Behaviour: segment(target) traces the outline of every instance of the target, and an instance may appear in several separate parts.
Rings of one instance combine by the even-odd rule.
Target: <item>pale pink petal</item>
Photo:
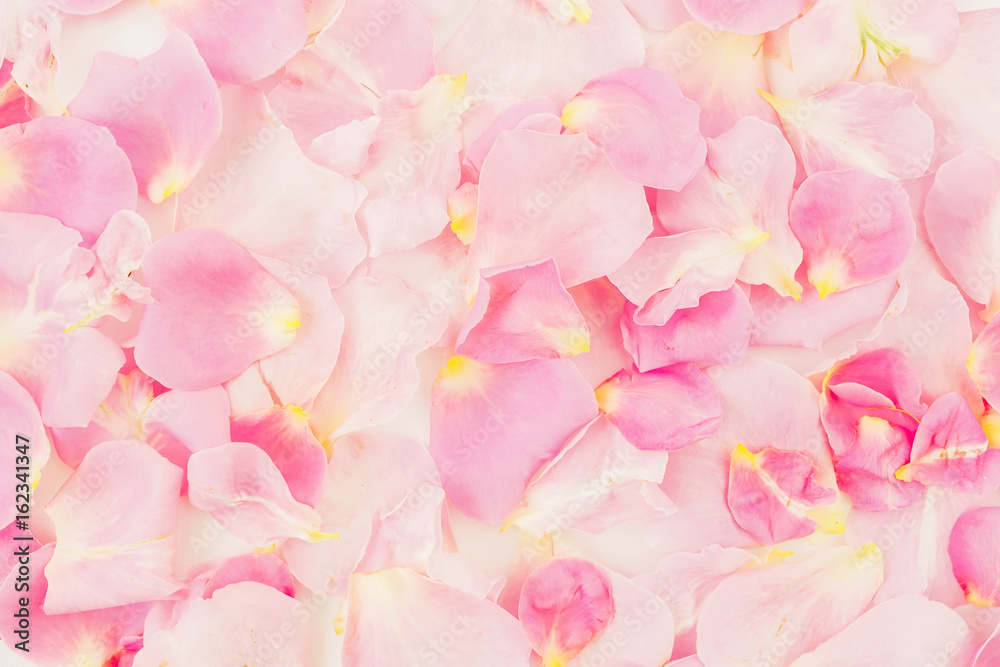
[[[297,406],[273,407],[265,412],[241,416],[231,421],[231,437],[233,441],[255,444],[269,456],[279,470],[295,500],[303,504],[315,506],[321,495],[327,461],[324,450],[309,428],[308,416]]]
[[[450,223],[450,228],[465,245],[470,245],[475,236],[478,208],[478,184],[470,182],[466,182],[448,196],[447,210]]]
[[[707,293],[700,298],[697,306],[677,310],[663,326],[637,324],[633,318],[636,308],[632,305],[627,306],[621,325],[624,344],[634,360],[638,370],[644,372],[686,361],[731,365],[740,361],[747,349],[753,313],[746,295],[737,284],[727,290]]]
[[[431,658],[459,665],[475,665],[483,667],[527,667],[530,649],[517,620],[492,602],[475,597],[420,575],[407,568],[394,568],[368,574],[355,574],[351,577],[348,595],[348,611],[342,658],[345,667],[399,667]]]
[[[265,584],[254,581],[242,581],[216,591],[210,599],[193,601],[183,611],[173,627],[144,636],[144,645],[135,657],[133,667],[160,667],[166,663],[180,667],[187,665],[280,665],[290,667],[304,667],[309,664],[306,654],[307,628],[305,621],[310,612],[303,604]]]
[[[0,194],[0,206],[6,211],[41,214],[56,218],[66,226],[80,231],[87,246],[93,245],[113,214],[119,210],[135,208],[137,200],[136,180],[127,156],[107,129],[76,118],[61,116],[38,118],[29,122],[0,130],[0,155],[3,159],[5,186]]]
[[[354,80],[376,91],[385,92],[392,90],[416,90],[434,75],[433,53],[434,43],[431,28],[423,14],[409,0],[360,0],[344,4],[342,10],[332,24],[317,40],[318,47],[336,54],[335,63],[350,72]]]
[[[476,235],[470,249],[470,273],[475,277],[480,269],[534,260],[554,259],[566,287],[571,287],[614,271],[633,253],[652,230],[652,222],[642,187],[619,175],[599,148],[582,135],[554,135],[525,130],[517,130],[499,135],[484,164],[480,180]]]
[[[263,553],[252,553],[228,559],[220,565],[206,582],[202,597],[208,600],[219,590],[236,583],[247,581],[258,582],[269,586],[290,597],[294,597],[293,579],[287,565],[275,555]]]
[[[366,118],[351,121],[321,134],[311,141],[306,148],[305,153],[314,163],[346,176],[352,176],[362,171],[368,159],[370,148],[376,139],[380,118],[374,115]]]
[[[831,504],[837,499],[836,490],[821,485],[814,479],[819,469],[808,456],[799,452],[777,450],[766,447],[755,453],[738,443],[731,456],[727,502],[736,522],[762,544],[772,544],[811,535],[819,523],[809,514],[812,509]]]
[[[547,97],[542,96],[521,100],[512,97],[513,102],[497,113],[491,120],[489,126],[483,130],[468,144],[463,158],[465,165],[477,183],[485,159],[500,134],[506,130],[514,130],[526,119],[541,114],[551,114],[556,116],[560,115],[560,107]],[[471,108],[463,122],[463,131],[467,133],[475,126],[475,113],[485,107],[485,102]]]
[[[247,251],[217,231],[205,228],[194,228],[172,234],[155,243],[143,257],[143,272],[146,285],[151,289],[154,302],[145,307],[136,340],[136,364],[146,373],[169,387],[190,390],[201,389],[231,379],[255,361],[280,351],[291,344],[301,323],[298,302]]]
[[[541,466],[555,456],[572,434],[597,415],[597,404],[592,389],[569,360],[536,360],[507,364],[491,365],[456,355],[439,373],[432,391],[430,450],[441,473],[444,488],[455,507],[472,518],[492,523],[499,521],[515,508],[531,477]]]
[[[357,182],[319,167],[304,156],[288,129],[280,127],[267,108],[263,96],[256,89],[227,87],[222,90],[224,124],[221,137],[207,158],[204,166],[179,196],[177,229],[204,226],[221,231],[251,252],[283,261],[295,268],[325,276],[332,287],[340,286],[365,256],[365,246],[354,218],[364,196],[364,190]]]
[[[259,80],[275,72],[304,46],[307,38],[307,3],[302,0],[242,0],[238,2],[220,4],[211,0],[157,0],[154,6],[167,26],[180,30],[190,36],[214,77],[220,81],[241,84]]]
[[[792,196],[796,168],[794,154],[778,127],[751,116],[740,120],[729,130],[708,141],[707,163],[681,192],[658,191],[656,203],[657,217],[664,229],[670,234],[714,227],[731,235],[761,233],[769,235],[759,248],[748,256],[739,272],[739,279],[745,283],[770,285],[781,296],[801,297],[801,289],[794,277],[802,257],[802,251],[789,226],[788,209]]]
[[[1000,329],[1000,318],[994,318],[979,335],[972,347],[967,363],[970,376],[983,396],[989,404],[995,407],[1000,404],[1000,360],[997,355],[1000,351],[1000,337],[998,333]]]
[[[697,621],[706,596],[722,581],[731,574],[758,564],[757,560],[749,553],[741,549],[721,547],[714,545],[703,548],[700,552],[679,552],[665,556],[653,572],[635,577],[634,581],[663,599],[670,608],[674,621],[675,636],[672,657],[677,658],[694,654]]]
[[[623,4],[642,26],[656,31],[667,32],[672,30],[690,19],[688,12],[681,0],[624,0]]]
[[[0,466],[6,473],[6,478],[3,482],[0,502],[4,503],[0,520],[0,525],[7,526],[15,520],[16,515],[27,516],[30,508],[27,502],[21,502],[29,497],[50,455],[51,447],[38,410],[30,394],[9,375],[0,370],[0,434],[8,444],[2,455]]]
[[[552,2],[560,16],[559,20],[540,2],[524,3],[513,0],[479,0],[453,37],[435,56],[438,72],[469,73],[469,89],[479,97],[502,94],[523,98],[546,95],[560,105],[581,89],[588,80],[623,68],[642,65],[642,39],[638,25],[618,0],[577,0],[564,4]],[[577,16],[562,14],[564,6],[576,11]]]
[[[52,667],[62,667],[66,665],[114,665],[113,658],[128,637],[142,635],[144,619],[152,604],[145,603],[66,614],[45,614],[41,604],[48,596],[49,586],[44,573],[55,549],[51,543],[31,553],[27,582],[28,590],[24,590],[25,580],[19,582],[17,573],[12,572],[0,588],[0,610],[6,618],[14,618],[21,609],[20,600],[28,593],[29,629],[19,630],[14,622],[0,625],[0,636],[7,649],[20,651],[18,645],[21,641],[32,663]]]
[[[933,119],[936,132],[934,144],[927,151],[927,156],[932,156],[931,169],[969,149],[979,149],[996,153],[1000,148],[1000,134],[996,125],[989,122],[979,110],[996,104],[1000,98],[1000,73],[993,65],[996,53],[995,36],[1000,28],[1000,8],[990,8],[983,11],[960,12],[958,40],[953,52],[945,61],[935,64],[929,64],[904,55],[892,65],[891,73],[900,86],[915,91],[919,105]]]
[[[754,313],[750,345],[802,347],[818,350],[830,339],[858,325],[872,321],[884,314],[891,299],[898,289],[895,275],[891,277],[843,292],[836,292],[820,299],[817,291],[807,282],[800,301],[780,296],[768,287],[754,286],[749,294]]]
[[[718,429],[721,419],[718,391],[694,364],[684,363],[643,373],[623,369],[596,389],[599,408],[631,444],[643,450],[676,450],[712,434]]]
[[[322,518],[323,531],[338,533],[341,537],[335,540],[313,543],[291,539],[284,544],[285,557],[295,577],[315,592],[341,588],[366,554],[373,537],[385,547],[390,536],[379,528],[383,519],[388,518],[395,527],[405,530],[409,518],[424,532],[415,538],[411,536],[397,545],[404,550],[425,551],[427,544],[439,547],[442,497],[439,476],[425,445],[414,439],[386,433],[349,434],[335,443],[328,467],[323,495],[316,507]],[[428,530],[422,513],[437,514],[438,530]],[[407,465],[401,467],[397,462],[406,460]]]
[[[979,317],[988,322],[1000,308],[1000,282],[993,257],[999,248],[996,239],[996,217],[1000,201],[996,195],[995,184],[1000,183],[1000,161],[989,154],[972,149],[941,165],[934,177],[934,182],[927,195],[923,212],[927,233],[935,252],[960,288],[974,301],[984,306]]]
[[[106,227],[92,247],[96,262],[89,281],[88,292],[91,307],[87,317],[74,327],[107,314],[121,321],[127,321],[132,317],[132,303],[151,303],[151,291],[132,278],[131,274],[140,268],[142,256],[151,244],[151,233],[147,222],[134,211],[123,210],[112,215]]]
[[[815,286],[821,299],[834,292],[843,291],[895,274],[903,263],[915,239],[915,229],[906,192],[892,182],[877,178],[862,169],[839,172],[820,172],[809,176],[796,191],[789,213],[791,228],[802,245],[808,280]]]
[[[781,0],[765,3],[747,3],[730,0],[685,0],[685,6],[694,18],[713,29],[748,35],[756,35],[774,30],[798,16],[805,6],[804,0]]]
[[[110,441],[93,448],[45,508],[55,525],[56,548],[44,572],[50,587],[43,603],[46,613],[59,614],[105,608],[159,599],[181,588],[173,578],[172,560],[176,551],[177,512],[182,471],[145,444],[137,441]]]
[[[448,196],[458,187],[461,177],[460,151],[462,147],[460,115],[467,106],[464,76],[444,75],[430,79],[419,91],[392,91],[380,99],[374,110],[381,119],[364,168],[357,177],[369,192],[357,215],[367,231],[371,255],[376,256],[385,251],[411,249],[438,236],[449,222],[447,207]]]
[[[922,175],[928,168],[934,148],[934,126],[930,118],[916,103],[916,94],[882,83],[861,84],[845,81],[825,91],[799,100],[785,100],[766,94],[766,98],[778,113],[791,143],[802,162],[807,173],[862,168],[881,178],[912,178]]]
[[[706,26],[691,20],[647,47],[644,65],[663,71],[678,84],[684,95],[698,103],[701,109],[700,120],[701,131],[707,137],[715,137],[728,130],[743,117],[753,116],[770,123],[777,123],[777,117],[774,111],[758,93],[759,89],[769,89],[763,44],[764,35],[745,36],[727,32],[720,25]]]
[[[588,561],[574,558],[554,560],[538,568],[527,577],[521,590],[518,612],[518,617],[533,650],[542,657],[545,665],[561,665],[574,658],[605,629],[615,614],[610,581],[603,571]]]
[[[877,0],[861,6],[842,0],[820,0],[804,16],[793,23],[789,31],[790,53],[795,76],[804,89],[817,91],[825,89],[843,80],[858,78],[859,70],[864,71],[863,61],[875,54],[879,71],[903,56],[930,63],[945,61],[954,49],[958,38],[959,16],[953,3],[943,0],[936,0],[915,5],[906,5],[898,0]]]
[[[748,664],[755,660],[777,667],[787,667],[799,656],[843,630],[867,608],[882,581],[882,567],[861,568],[856,565],[878,548],[872,544],[858,551],[848,547],[829,548],[798,561],[766,565],[736,573],[722,582],[706,597],[697,626],[697,655],[707,666]]]
[[[624,521],[650,519],[668,515],[676,508],[656,485],[662,480],[667,458],[666,452],[640,450],[627,442],[617,429],[601,415],[568,443],[559,456],[538,472],[525,491],[521,504],[506,520],[505,526],[516,525],[539,539],[556,531],[573,529],[595,534],[605,531]]]
[[[924,415],[914,437],[909,462],[895,473],[899,479],[943,486],[971,493],[986,495],[1000,489],[1000,449],[990,449],[987,437],[964,397],[956,393],[949,393],[937,398]]]
[[[320,391],[310,411],[314,430],[321,441],[353,431],[387,422],[401,412],[410,401],[420,382],[415,356],[433,345],[441,338],[447,323],[445,319],[430,315],[431,296],[410,288],[393,276],[378,278],[361,276],[353,279],[335,292],[336,303],[347,318],[338,360],[332,375]],[[370,307],[377,302],[378,308]]]
[[[276,465],[264,451],[250,443],[235,442],[194,453],[188,463],[189,499],[195,507],[225,519],[227,530],[256,546],[267,546],[276,541],[291,537],[314,541],[335,539],[336,535],[320,531],[321,518],[316,510],[295,500]]]
[[[590,351],[590,335],[583,316],[562,284],[555,263],[550,260],[520,266],[483,270],[475,301],[459,336],[456,348],[458,354],[489,363],[503,363],[538,359],[570,357]]]
[[[860,616],[843,630],[793,662],[791,667],[840,667],[844,665],[879,664],[921,665],[930,660],[944,664],[957,662],[962,654],[968,633],[967,625],[959,615],[940,602],[931,601],[921,596],[905,595],[881,603]]]
[[[649,68],[634,68],[621,70],[589,81],[562,109],[562,124],[571,132],[582,132],[603,149],[613,166],[625,177],[647,186],[670,190],[680,190],[703,164],[706,152],[705,141],[698,129],[698,105],[683,96],[676,84],[663,73]]]
[[[221,106],[217,87],[194,44],[188,36],[175,29],[158,51],[138,61],[106,52],[98,52],[83,88],[69,106],[70,114],[108,128],[131,161],[140,192],[156,203],[184,189],[204,163],[221,130]]]
[[[609,279],[618,287],[629,301],[640,307],[632,316],[637,324],[657,326],[665,325],[677,310],[696,307],[706,293],[729,290],[733,286],[746,256],[768,238],[767,233],[756,230],[742,231],[734,237],[716,229],[702,229],[666,236],[658,236],[647,239],[627,261],[609,275]]]
[[[915,271],[905,270],[898,280],[900,287],[872,334],[857,345],[859,351],[864,352],[887,347],[897,348],[908,358],[916,370],[922,387],[921,399],[926,405],[945,393],[959,391],[972,406],[982,399],[968,371],[967,360],[972,343],[969,309],[958,288],[933,271]]]

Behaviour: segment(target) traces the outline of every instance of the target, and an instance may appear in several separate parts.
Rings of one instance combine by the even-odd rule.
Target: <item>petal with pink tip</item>
[[[697,655],[706,665],[715,666],[746,664],[756,660],[778,667],[787,667],[800,655],[843,630],[867,608],[882,581],[882,570],[880,562],[868,567],[858,567],[870,553],[877,553],[877,547],[873,543],[858,551],[848,547],[833,547],[816,553],[800,561],[771,564],[736,573],[722,582],[707,597],[702,608],[697,629]]]
[[[140,192],[156,203],[184,189],[204,163],[221,130],[221,106],[217,86],[189,36],[174,30],[158,51],[139,61],[104,52],[98,53],[82,90],[69,105],[70,114],[108,128],[116,141],[130,159]]]
[[[934,126],[930,118],[916,103],[916,94],[880,82],[865,84],[847,82],[838,84],[823,92],[797,100],[783,100],[764,94],[778,113],[791,143],[808,173],[856,168],[865,169],[875,176],[888,179],[913,178],[922,175],[928,168],[934,148]]]
[[[210,599],[192,601],[183,611],[174,626],[144,636],[144,645],[135,657],[133,667],[160,667],[165,664],[176,665],[260,665],[281,664],[290,667],[305,667],[309,662],[306,655],[307,626],[304,620],[311,613],[303,604],[267,585],[254,581],[242,581],[216,591]]]
[[[635,251],[652,229],[652,221],[642,187],[619,175],[600,149],[582,135],[555,135],[526,130],[517,130],[500,134],[484,163],[480,181],[476,236],[470,248],[470,269],[473,276],[481,269],[534,260],[554,259],[567,288],[614,271]]]
[[[517,620],[492,602],[475,597],[418,574],[407,568],[394,568],[368,574],[351,575],[347,599],[348,611],[342,658],[345,667],[394,667],[446,656],[449,663],[487,667],[527,667],[530,649]]]
[[[472,518],[492,523],[499,521],[515,508],[532,475],[559,452],[568,438],[597,415],[597,404],[592,389],[569,360],[536,360],[507,364],[490,365],[457,355],[439,373],[431,395],[430,451],[442,475],[443,486],[454,506]]]
[[[698,127],[698,105],[683,96],[676,84],[663,73],[649,68],[635,68],[621,70],[589,81],[562,109],[562,123],[571,132],[582,132],[603,149],[614,167],[627,178],[651,187],[670,190],[680,190],[704,163],[706,148]]]
[[[699,299],[697,307],[678,309],[663,326],[637,324],[634,320],[635,306],[629,305],[621,322],[624,345],[631,355],[639,371],[645,372],[685,361],[731,365],[740,361],[747,349],[753,313],[746,295],[737,284],[727,290],[706,293]]]
[[[335,297],[346,321],[339,357],[331,376],[320,390],[310,411],[315,432],[321,441],[389,421],[406,407],[420,383],[415,357],[440,339],[447,324],[446,320],[429,314],[430,295],[408,287],[395,276],[388,275],[380,278],[358,276],[336,291]],[[379,309],[370,308],[372,303],[379,303]]]
[[[38,410],[29,393],[8,374],[0,370],[0,434],[7,445],[2,454],[0,466],[7,474],[2,484],[0,525],[6,526],[14,521],[17,514],[28,514],[18,511],[17,493],[27,495],[37,482],[42,470],[50,455],[51,447]]]
[[[994,259],[1000,247],[996,239],[998,227],[996,220],[1000,207],[1000,203],[995,186],[1000,182],[1000,160],[984,152],[972,149],[945,163],[938,170],[924,204],[924,218],[928,236],[938,257],[954,278],[957,285],[974,301],[985,306],[979,316],[988,322],[1000,308],[1000,281]]]
[[[307,38],[307,4],[301,0],[241,0],[237,2],[220,4],[211,0],[158,0],[154,5],[164,22],[170,27],[182,31],[191,37],[213,76],[221,82],[244,84],[259,80],[275,72],[304,46]]]
[[[938,485],[966,492],[985,495],[1000,489],[1000,450],[990,448],[987,437],[964,397],[957,393],[948,393],[935,400],[924,415],[914,437],[909,462],[895,473],[898,479]]]
[[[623,521],[650,519],[668,515],[676,508],[657,486],[662,479],[668,453],[659,451],[643,451],[633,446],[602,416],[591,423],[568,443],[559,456],[538,472],[526,490],[520,506],[506,519],[505,526],[516,525],[539,539],[556,531],[572,529],[597,534],[609,529]]]
[[[931,659],[942,664],[957,663],[962,654],[968,633],[967,625],[959,615],[942,603],[915,595],[904,595],[882,602],[860,616],[843,630],[793,662],[791,667],[839,667],[843,665],[880,664],[921,665]]]
[[[539,359],[568,357],[590,351],[590,335],[585,320],[561,282],[555,263],[551,260],[482,271],[475,302],[459,336],[456,348],[457,353],[486,363],[503,363]]]
[[[976,605],[1000,607],[1000,507],[982,507],[967,511],[958,518],[951,533],[948,548],[954,574],[969,601]]]
[[[819,469],[808,456],[799,452],[778,450],[766,447],[757,452],[752,452],[738,442],[731,456],[727,502],[736,522],[762,544],[772,544],[811,535],[819,524],[810,515],[810,510],[833,503],[836,499],[836,490],[823,486],[814,479]]]
[[[852,170],[841,172],[820,172],[809,176],[796,191],[789,213],[791,228],[802,245],[808,280],[815,286],[821,299],[834,292],[848,290],[894,274],[901,266],[915,240],[915,227],[905,191],[894,183],[878,178],[863,170]]]
[[[207,157],[204,166],[179,196],[177,229],[204,226],[221,231],[251,252],[284,261],[295,268],[325,276],[332,287],[340,286],[365,256],[365,246],[354,217],[364,197],[364,189],[355,181],[319,167],[304,156],[288,129],[279,126],[260,92],[251,88],[224,87],[221,93],[224,120],[221,137]]]
[[[433,78],[417,91],[392,91],[381,98],[374,109],[381,119],[364,168],[357,176],[368,192],[358,214],[359,219],[366,228],[372,257],[391,250],[408,250],[437,237],[448,224],[447,199],[459,185],[461,178],[460,151],[462,147],[460,114],[467,108],[464,76],[443,75]]]
[[[107,129],[76,118],[62,116],[38,118],[18,126],[11,126],[0,130],[0,165],[2,169],[4,186],[0,194],[0,207],[6,211],[42,214],[58,219],[66,226],[80,231],[87,246],[93,245],[113,214],[119,210],[135,208],[137,200],[136,180],[127,156]]]
[[[632,316],[637,325],[664,326],[678,310],[697,306],[701,298],[707,293],[728,290],[733,286],[746,256],[768,238],[768,234],[757,230],[740,231],[735,237],[716,229],[702,229],[666,236],[649,237],[626,262],[609,275],[609,279],[619,288],[629,301],[640,307]]]
[[[18,574],[12,572],[0,587],[0,612],[6,617],[11,618],[22,609],[20,601],[28,592],[30,626],[27,647],[32,664],[60,667],[64,665],[113,665],[112,658],[129,636],[141,636],[150,603],[139,603],[125,606],[64,614],[46,614],[41,606],[48,595],[49,587],[45,574],[55,547],[53,542],[32,552],[26,590],[24,580],[18,581]],[[25,640],[16,634],[16,623],[0,624],[0,637],[7,650]]]
[[[595,390],[600,410],[632,444],[642,450],[676,450],[712,434],[718,429],[722,414],[717,390],[694,364],[684,363],[643,373],[623,369]]]
[[[194,507],[227,519],[226,527],[233,533],[253,545],[264,546],[289,537],[313,541],[323,541],[337,536],[320,530],[321,517],[316,510],[295,500],[291,494],[281,472],[265,451],[250,443],[234,442],[193,453],[188,463],[189,498]]]
[[[602,570],[588,561],[575,558],[556,559],[534,570],[525,581],[521,590],[518,611],[518,616],[532,649],[542,657],[545,665],[561,665],[574,658],[605,629],[615,614],[610,581]]]
[[[233,441],[255,444],[269,456],[279,470],[295,500],[303,504],[315,506],[321,494],[327,461],[325,452],[309,428],[308,416],[297,406],[272,407],[264,412],[241,416],[231,421],[231,436]]]
[[[712,546],[702,548],[700,552],[680,552],[667,555],[659,563],[654,572],[639,575],[633,579],[636,583],[662,598],[670,608],[674,621],[675,636],[673,658],[695,654],[696,631],[697,621],[706,596],[721,582],[732,573],[743,570],[758,564],[757,560],[749,553],[741,549]]]
[[[142,272],[155,302],[145,307],[136,341],[135,357],[138,366],[151,376],[169,387],[190,390],[201,389],[231,379],[255,361],[280,351],[291,344],[301,323],[298,302],[248,252],[217,231],[205,228],[194,228],[171,234],[156,243],[145,253]]]
[[[718,30],[747,35],[755,35],[775,30],[798,16],[806,6],[804,0],[781,0],[764,4],[739,2],[732,0],[685,0],[685,6],[695,19]]]
[[[778,127],[751,116],[740,120],[729,130],[708,141],[707,163],[681,192],[658,191],[656,203],[657,217],[666,232],[675,233],[708,228],[718,229],[732,235],[761,233],[769,235],[758,248],[748,256],[739,272],[739,280],[752,284],[768,284],[782,296],[801,297],[801,289],[794,277],[802,257],[802,251],[789,226],[788,213],[795,176],[795,156]]]
[[[678,84],[684,95],[698,103],[700,108],[700,125],[703,136],[714,137],[729,130],[742,118],[753,116],[770,123],[777,123],[777,115],[758,93],[759,89],[769,89],[765,65],[764,35],[747,36],[726,32],[719,26],[707,27],[696,21],[688,21],[649,46],[646,52],[645,65],[663,71]]]
[[[545,95],[562,105],[591,79],[623,68],[640,66],[642,62],[642,40],[639,27],[618,0],[574,0],[568,3],[552,2],[561,16],[557,19],[541,2],[524,3],[507,0],[479,0],[453,37],[435,56],[438,72],[469,73],[469,88],[482,97],[501,93],[523,98]],[[564,7],[571,10],[571,15],[561,14]]]
[[[172,578],[172,562],[176,549],[177,514],[182,471],[145,444],[137,441],[110,441],[93,448],[45,508],[55,525],[56,549],[44,572],[50,586],[43,605],[47,614],[60,614],[112,607],[162,598],[181,588]]]
[[[259,553],[251,553],[225,560],[214,572],[208,580],[202,593],[202,598],[209,599],[219,590],[236,583],[247,581],[258,582],[269,586],[290,597],[294,597],[293,579],[288,567],[282,560],[273,554]]]

